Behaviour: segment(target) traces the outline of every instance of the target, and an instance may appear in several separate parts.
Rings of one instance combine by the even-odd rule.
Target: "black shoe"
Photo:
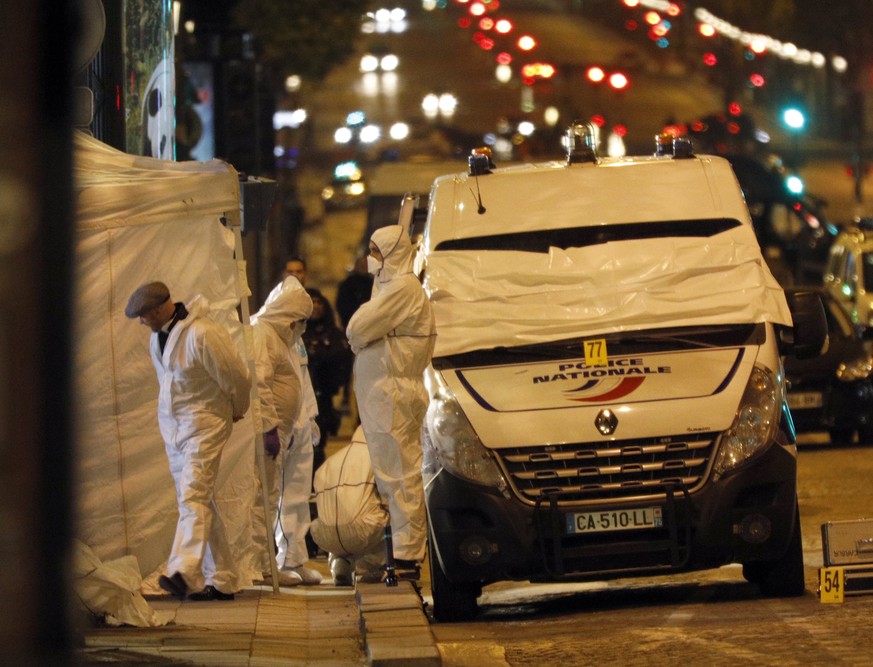
[[[234,594],[223,593],[211,585],[207,585],[202,592],[190,594],[187,599],[194,601],[231,600],[235,598]]]
[[[188,587],[181,573],[177,572],[169,576],[161,575],[158,582],[160,587],[174,597],[180,600],[184,600],[188,591]]]

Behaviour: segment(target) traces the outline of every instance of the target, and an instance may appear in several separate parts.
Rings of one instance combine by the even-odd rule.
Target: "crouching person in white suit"
[[[384,574],[386,558],[383,542],[384,529],[388,522],[388,513],[378,493],[363,429],[358,426],[349,445],[330,456],[316,472],[314,480],[318,517],[311,524],[311,534],[317,545],[329,553],[329,563],[335,586],[349,586],[355,582],[378,583]]]

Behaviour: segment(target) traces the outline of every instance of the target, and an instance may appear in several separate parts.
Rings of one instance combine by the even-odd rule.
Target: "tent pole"
[[[254,361],[253,342],[248,299],[241,288],[241,275],[245,276],[245,263],[243,259],[243,248],[241,232],[241,226],[229,225],[234,232],[235,250],[238,270],[237,275],[237,285],[240,302],[250,373],[252,378],[251,399],[255,437],[256,458],[261,490],[261,500],[264,517],[264,527],[266,534],[266,545],[268,561],[270,566],[273,594],[279,595],[279,574],[274,551],[275,541],[270,521],[271,513],[267,485],[264,452],[263,434],[255,421],[260,419],[256,369]]]

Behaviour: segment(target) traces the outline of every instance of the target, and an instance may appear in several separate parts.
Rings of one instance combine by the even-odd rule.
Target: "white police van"
[[[425,473],[434,612],[439,621],[473,617],[483,585],[502,580],[575,581],[679,572],[742,563],[744,576],[771,595],[797,595],[804,591],[803,559],[797,501],[794,433],[786,402],[780,354],[815,355],[827,341],[819,297],[800,293],[791,305],[765,265],[740,188],[727,160],[692,154],[690,144],[677,139],[668,154],[627,158],[598,158],[589,125],[580,123],[567,130],[567,160],[496,169],[486,153],[470,157],[468,173],[441,176],[433,184],[419,262],[437,320],[437,347],[427,378],[431,400],[424,431]]]

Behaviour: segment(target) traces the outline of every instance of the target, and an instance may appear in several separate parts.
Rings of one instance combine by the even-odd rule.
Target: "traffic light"
[[[787,127],[795,131],[803,130],[806,121],[804,112],[800,109],[796,107],[788,107],[783,112],[782,117],[783,121]]]
[[[754,73],[749,76],[749,83],[754,87],[758,88],[763,87],[766,83],[766,79],[762,74],[758,73]]]

